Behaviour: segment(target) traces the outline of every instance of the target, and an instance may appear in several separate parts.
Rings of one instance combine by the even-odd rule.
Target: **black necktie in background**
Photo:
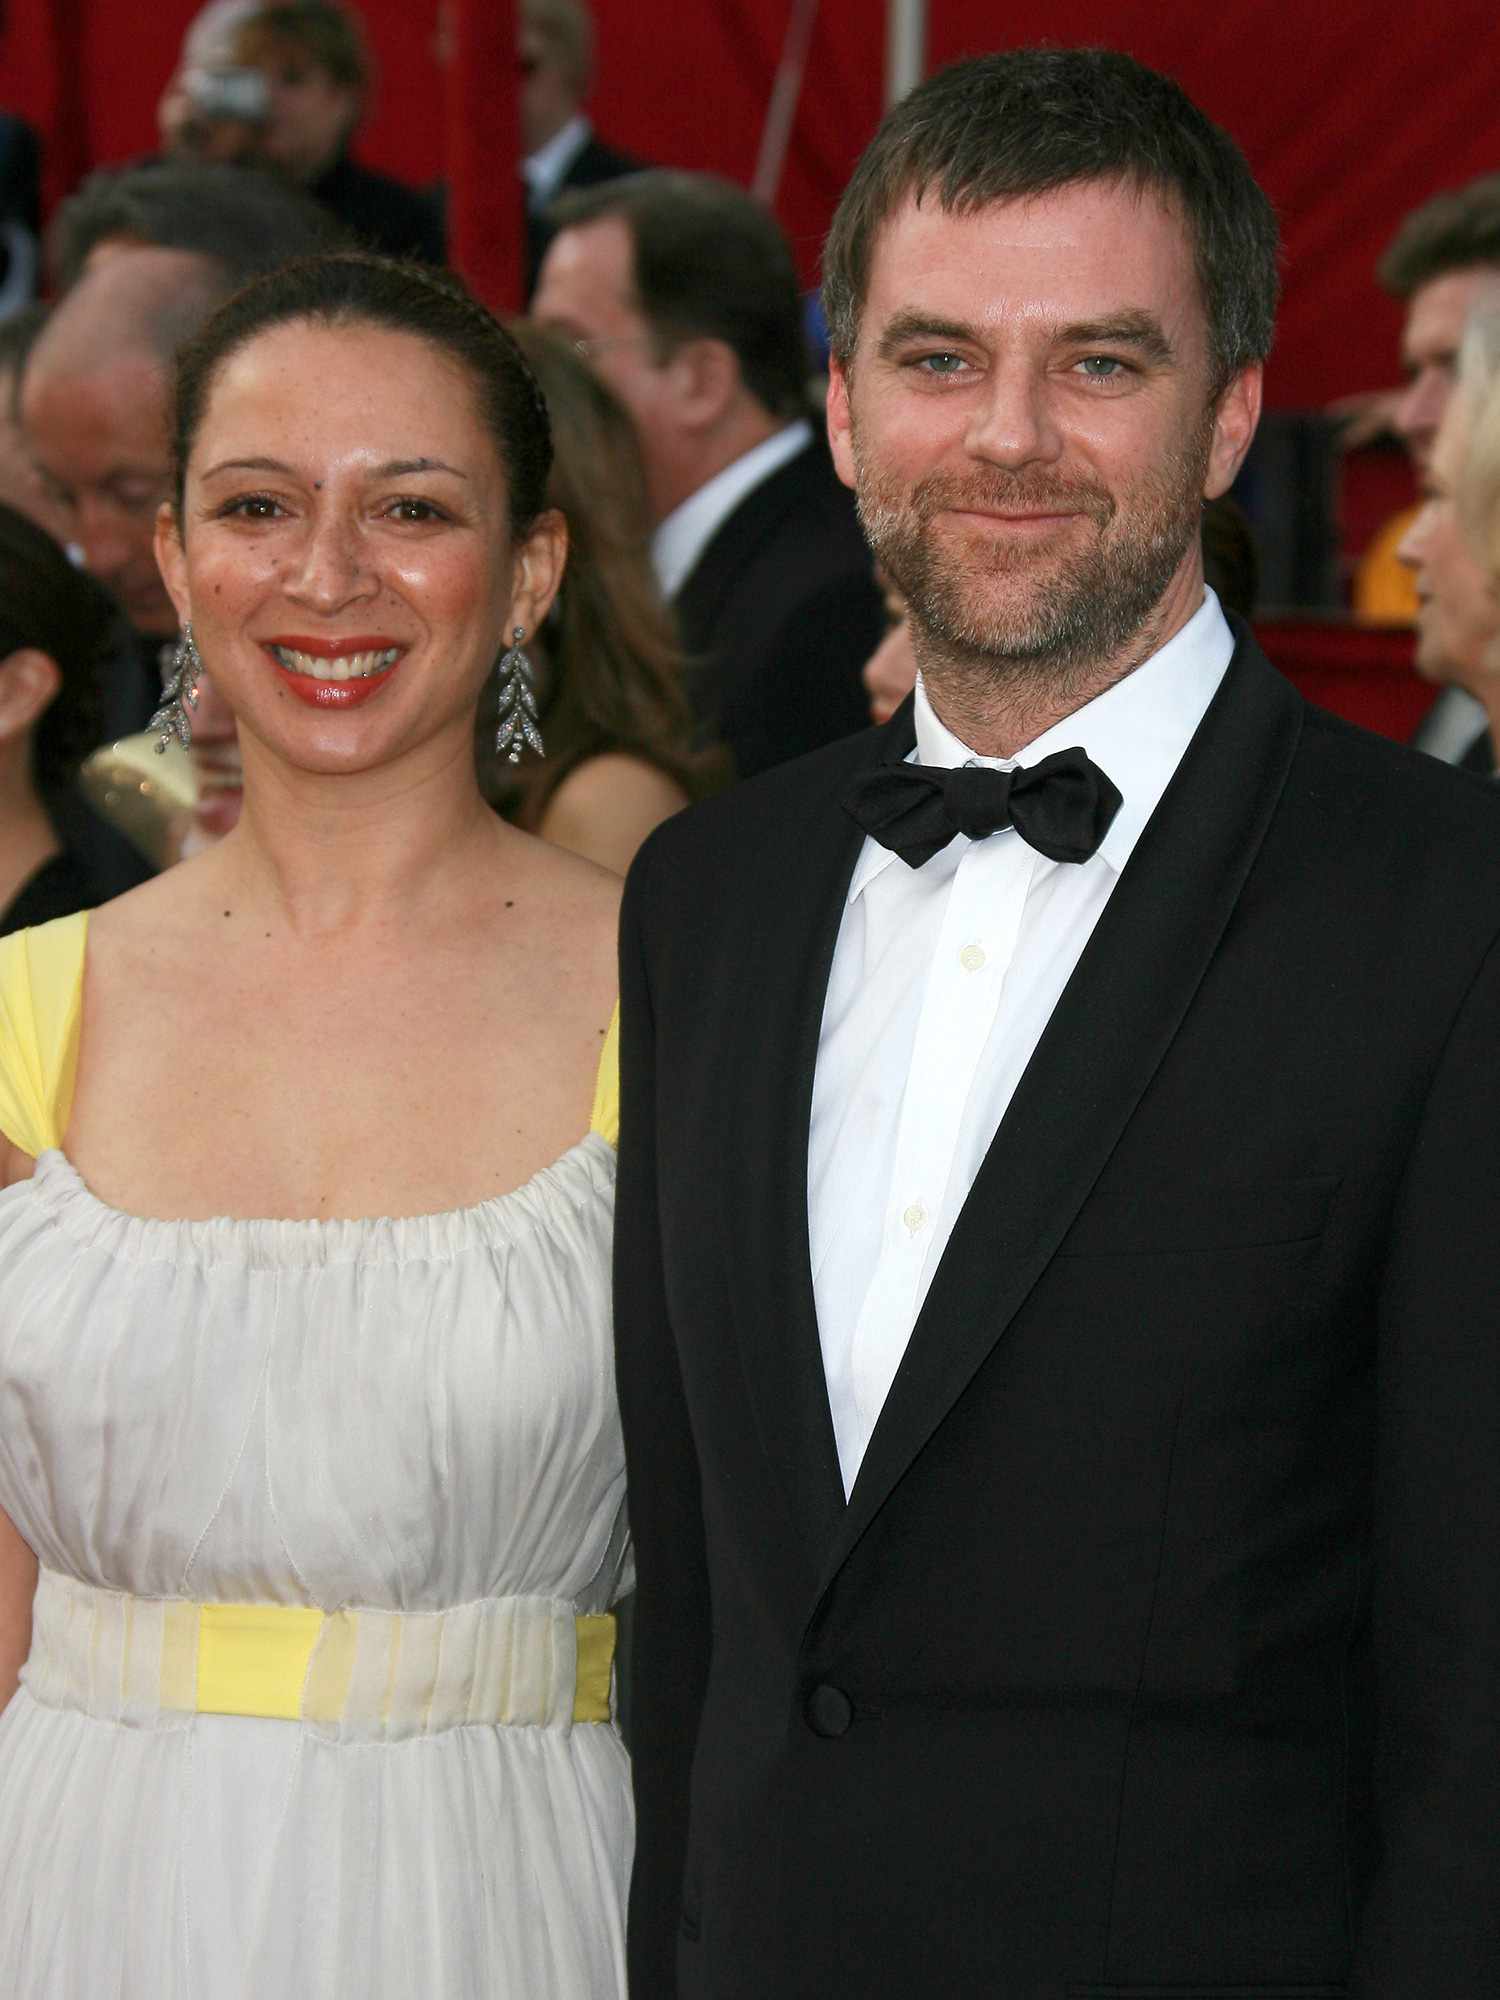
[[[1034,765],[1004,772],[974,765],[949,770],[902,763],[869,769],[851,784],[840,802],[867,834],[918,869],[960,832],[975,840],[1012,825],[1023,840],[1052,861],[1079,863],[1093,856],[1121,804],[1121,793],[1080,747],[1045,756]]]

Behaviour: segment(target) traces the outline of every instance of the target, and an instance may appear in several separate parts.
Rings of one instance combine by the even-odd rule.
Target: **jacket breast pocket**
[[[1086,1201],[1058,1251],[1064,1258],[1234,1251],[1314,1242],[1323,1233],[1340,1177],[1318,1176],[1271,1183],[1099,1188]]]

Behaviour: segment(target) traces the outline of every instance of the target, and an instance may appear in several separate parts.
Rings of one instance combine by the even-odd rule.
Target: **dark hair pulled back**
[[[512,536],[523,538],[544,508],[552,460],[551,428],[545,399],[519,347],[494,317],[453,275],[358,251],[300,259],[253,281],[228,299],[181,352],[177,367],[172,444],[177,505],[181,513],[187,466],[216,377],[225,363],[261,334],[300,321],[331,327],[372,327],[410,335],[457,364],[472,383],[480,414],[490,432],[508,476]]]

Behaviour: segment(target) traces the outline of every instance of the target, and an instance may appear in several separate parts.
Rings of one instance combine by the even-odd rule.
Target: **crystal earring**
[[[196,709],[199,700],[197,684],[203,668],[190,623],[185,625],[171,657],[170,668],[164,683],[162,701],[147,726],[147,733],[157,732],[156,752],[163,755],[174,738],[187,750],[192,740],[191,711]]]
[[[532,664],[521,645],[526,635],[524,627],[517,625],[513,631],[511,643],[496,663],[500,684],[496,752],[513,765],[519,763],[524,747],[530,747],[539,757],[545,754],[539,725]]]

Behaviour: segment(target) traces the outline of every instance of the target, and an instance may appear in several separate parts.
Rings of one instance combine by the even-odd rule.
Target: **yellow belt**
[[[36,1699],[139,1725],[192,1713],[283,1719],[326,1725],[340,1734],[395,1738],[468,1723],[561,1726],[609,1721],[616,1619],[610,1614],[577,1615],[557,1600],[521,1598],[486,1599],[433,1614],[145,1599],[101,1589],[43,1570],[34,1604],[32,1650],[22,1677]]]

